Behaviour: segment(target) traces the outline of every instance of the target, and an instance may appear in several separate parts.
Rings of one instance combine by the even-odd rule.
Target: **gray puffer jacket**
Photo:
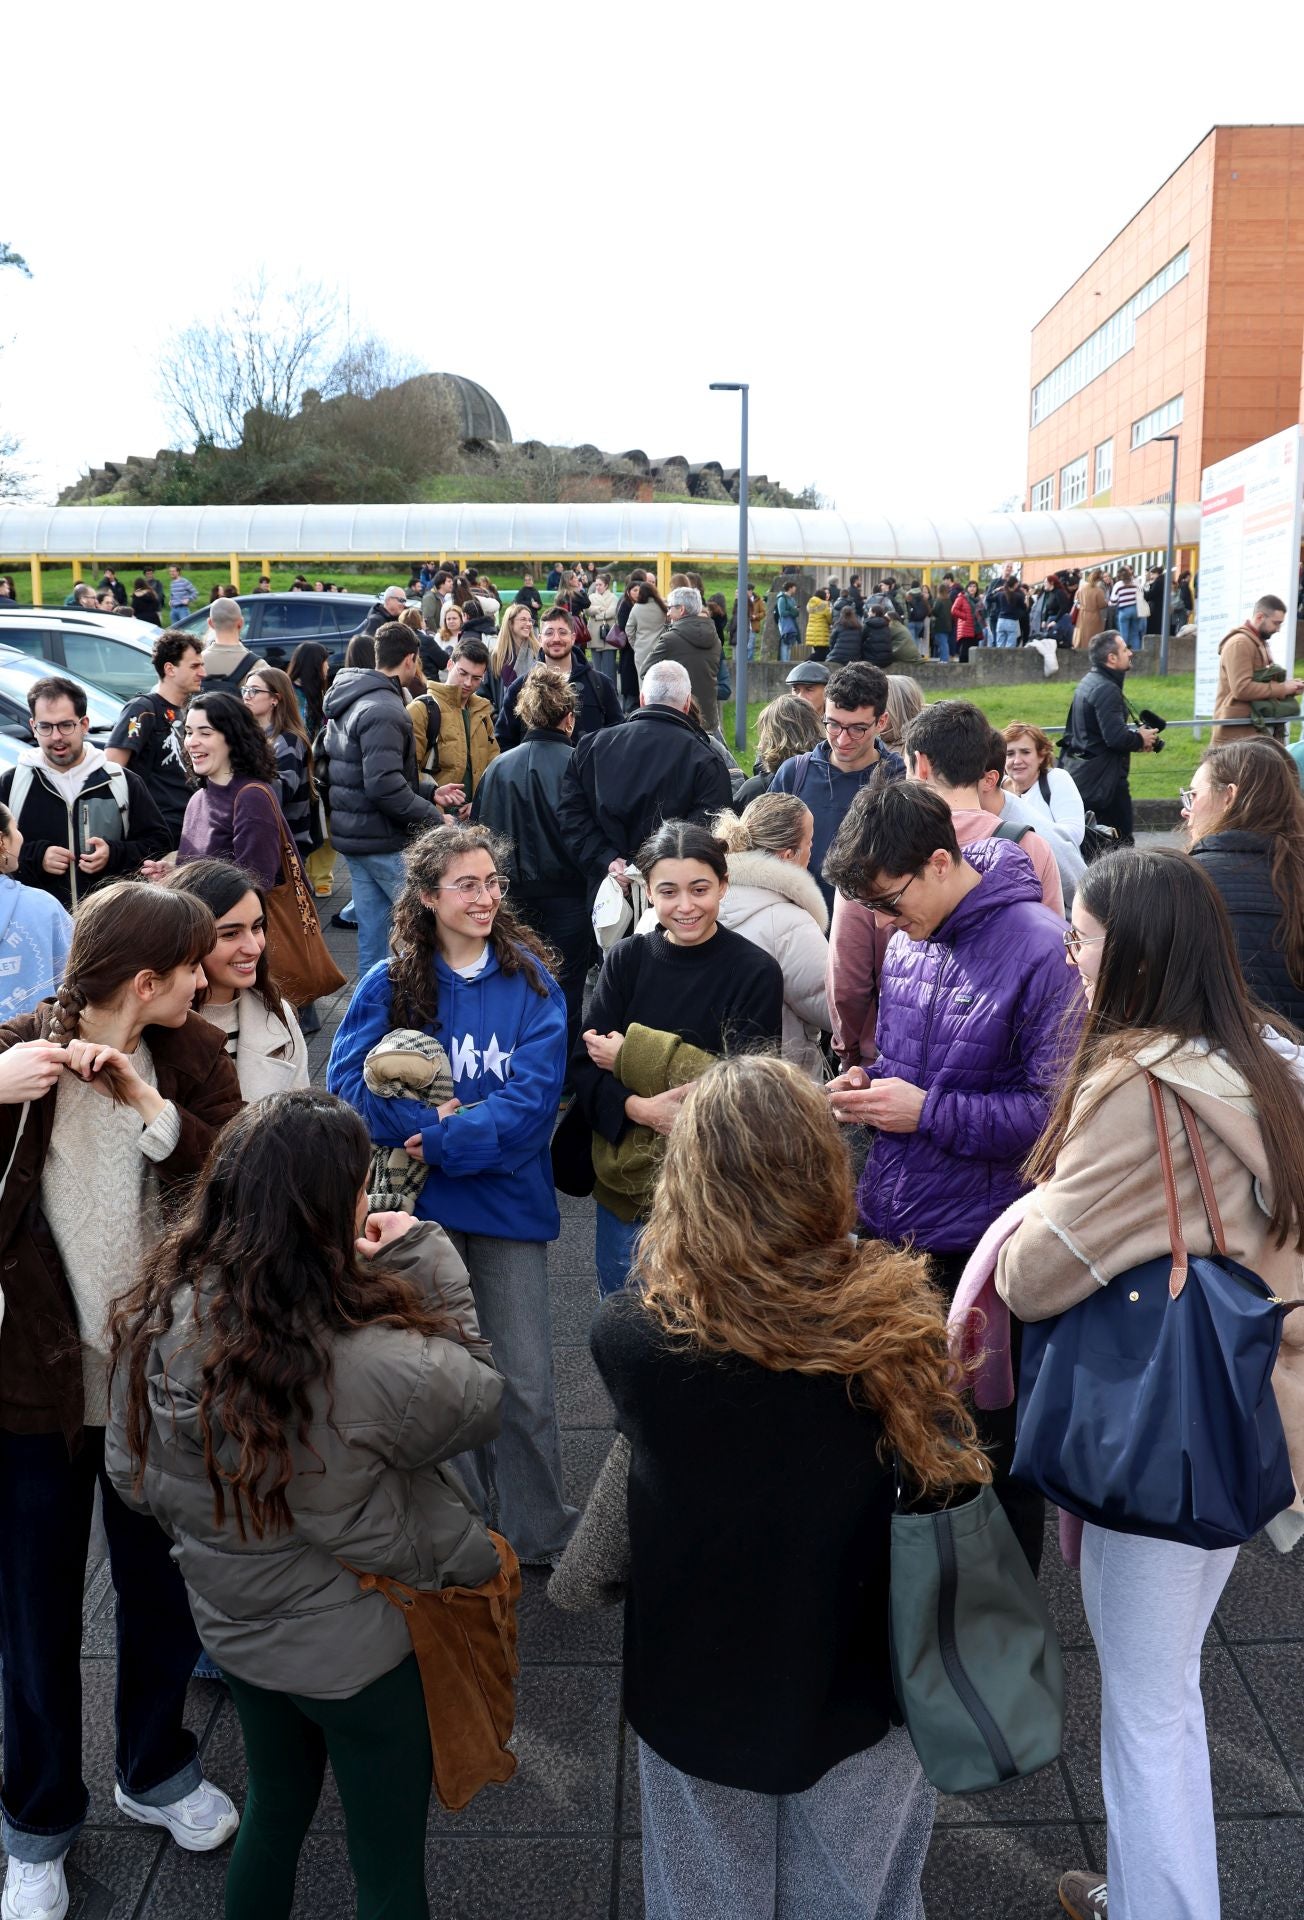
[[[229,1497],[225,1524],[216,1526],[198,1415],[202,1387],[189,1292],[177,1296],[174,1324],[152,1349],[147,1370],[152,1423],[141,1493],[136,1495],[124,1427],[125,1379],[116,1375],[105,1451],[110,1478],[125,1501],[148,1508],[170,1537],[202,1644],[220,1666],[253,1685],[320,1698],[348,1698],[399,1665],[412,1650],[403,1615],[379,1593],[364,1593],[350,1568],[387,1574],[418,1589],[481,1584],[498,1570],[495,1548],[454,1472],[439,1464],[496,1436],[504,1384],[479,1333],[465,1269],[438,1225],[419,1222],[382,1254],[386,1270],[420,1283],[458,1324],[467,1344],[379,1325],[334,1340],[332,1387],[314,1387],[308,1444],[291,1439],[296,1475],[287,1488],[293,1531],[240,1538]],[[217,1432],[219,1464],[233,1469],[238,1451]]]
[[[400,852],[414,832],[443,823],[439,809],[417,792],[417,768],[412,725],[406,710],[406,695],[396,679],[373,669],[351,668],[340,672],[324,698],[326,722],[325,748],[328,765],[331,836],[335,848],[345,856]]]

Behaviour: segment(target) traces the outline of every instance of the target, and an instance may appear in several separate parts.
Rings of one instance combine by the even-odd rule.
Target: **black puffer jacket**
[[[1304,983],[1292,980],[1280,942],[1285,915],[1271,884],[1271,837],[1246,831],[1228,831],[1208,836],[1193,846],[1192,853],[1217,888],[1230,915],[1241,968],[1251,993],[1265,1005],[1298,1026],[1304,1026]],[[1304,902],[1296,900],[1286,911],[1296,919],[1304,912]]]
[[[664,706],[641,707],[624,725],[587,736],[579,744],[565,773],[559,817],[561,830],[591,880],[600,879],[615,858],[633,859],[642,843],[663,820],[682,819],[704,825],[714,813],[731,804],[731,784],[726,759],[685,714]]]
[[[532,899],[561,895],[580,898],[587,890],[586,876],[572,855],[570,839],[563,833],[558,813],[565,775],[574,753],[570,738],[561,731],[540,728],[526,730],[522,744],[491,760],[475,791],[471,818],[507,838],[512,850],[506,863],[514,898]]]
[[[442,813],[416,791],[417,769],[412,723],[407,713],[403,690],[396,679],[375,669],[351,668],[340,671],[323,704],[326,717],[325,750],[328,764],[332,843],[344,856],[398,852],[415,831],[443,823]]]

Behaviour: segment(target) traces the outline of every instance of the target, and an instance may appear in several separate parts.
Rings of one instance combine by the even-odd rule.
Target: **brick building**
[[[1179,433],[1178,500],[1196,501],[1203,468],[1304,418],[1304,126],[1215,127],[1033,329],[1026,506],[1031,510],[1168,501],[1172,448],[1152,443],[1156,434]]]

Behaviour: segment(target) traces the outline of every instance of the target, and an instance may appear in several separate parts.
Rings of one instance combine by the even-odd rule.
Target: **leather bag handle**
[[[1223,1257],[1227,1258],[1227,1246],[1215,1191],[1195,1116],[1188,1104],[1178,1094],[1177,1101],[1216,1251]]]
[[[1148,1071],[1146,1076],[1156,1125],[1170,1241],[1173,1262],[1169,1285],[1170,1298],[1176,1300],[1184,1289],[1188,1274],[1188,1252],[1183,1238],[1180,1209],[1162,1094],[1158,1081]]]

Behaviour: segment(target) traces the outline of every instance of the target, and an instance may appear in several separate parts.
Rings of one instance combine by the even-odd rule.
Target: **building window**
[[[1063,510],[1082,504],[1087,494],[1088,470],[1088,456],[1084,454],[1061,470],[1060,481],[1060,505]]]
[[[1189,248],[1184,248],[1034,388],[1032,395],[1032,423],[1034,427],[1078,393],[1134,346],[1136,320],[1189,271]]]
[[[1054,476],[1039,481],[1032,489],[1030,499],[1030,511],[1034,512],[1051,511],[1054,505]]]
[[[1097,496],[1112,488],[1113,456],[1114,441],[1112,437],[1095,448],[1094,483],[1093,494]]]
[[[1183,421],[1183,396],[1179,395],[1132,424],[1131,447],[1136,450],[1157,436],[1168,433]]]

